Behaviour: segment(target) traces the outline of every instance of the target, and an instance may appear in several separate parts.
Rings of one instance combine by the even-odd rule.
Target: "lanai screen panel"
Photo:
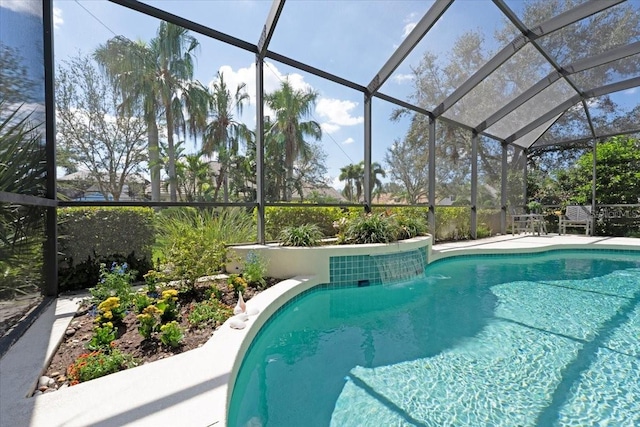
[[[450,110],[446,111],[443,115],[448,118],[455,120],[472,127],[477,126],[548,74],[552,69],[542,56],[531,44],[528,44],[510,58],[453,106]]]
[[[603,97],[593,98],[588,101],[590,105],[590,110],[597,136],[610,135],[618,133],[625,133],[640,128],[640,102],[637,88],[613,93]]]
[[[502,143],[493,139],[485,137],[480,137],[478,143],[478,189],[477,204],[480,209],[500,209],[501,162]]]
[[[47,209],[36,204],[46,202],[43,198],[47,196],[47,154],[45,150],[45,114],[43,6],[42,1],[0,2],[0,59],[2,66],[0,73],[0,193],[0,258],[0,351],[5,351],[10,343],[3,337],[36,305],[41,301],[44,288],[45,225]]]
[[[271,7],[271,1],[258,1],[254,2],[226,0],[207,1],[195,0],[139,0],[146,4],[200,24],[253,44],[257,44]]]
[[[520,138],[515,140],[513,143],[514,146],[522,148],[528,148],[532,146],[544,132],[551,127],[553,123],[557,121],[561,114],[558,114],[531,131]]]
[[[539,39],[538,43],[559,65],[564,66],[585,58],[589,58],[612,49],[638,40],[640,36],[639,28],[629,24],[630,18],[640,12],[638,0],[634,0],[618,4],[596,14],[572,24]]]
[[[294,0],[286,2],[273,36],[269,50],[297,60],[330,73],[366,86],[390,56],[419,19],[425,14],[434,2],[430,1],[419,2],[411,1],[377,2],[349,1],[334,2],[318,1],[299,1]],[[290,37],[295,33],[300,37]]]
[[[407,204],[428,203],[428,182],[429,126],[428,117],[419,113],[413,113],[407,112],[401,115],[399,108],[393,104],[374,97],[372,107],[372,177],[373,203],[390,204],[402,203]],[[387,191],[379,191],[381,188]]]
[[[592,133],[589,127],[588,120],[582,103],[578,103],[568,110],[554,122],[544,134],[536,140],[534,146],[550,145],[579,140],[583,140],[592,138]]]
[[[619,60],[611,62],[576,73],[571,75],[571,79],[581,91],[586,91],[598,87],[615,83],[640,76],[640,54],[635,54]]]
[[[490,134],[505,139],[531,122],[577,94],[565,80],[559,80],[545,89],[516,109],[511,112],[498,122],[486,130]]]
[[[381,88],[381,92],[406,100],[428,110],[433,110],[471,76],[490,60],[495,53],[511,42],[511,40],[495,40],[493,34],[506,26],[515,31],[511,24],[505,23],[502,14],[492,1],[486,0],[480,0],[472,2],[454,1],[434,26],[407,57],[385,85]],[[393,81],[400,81],[413,77],[416,90],[409,93],[401,87],[393,86]],[[482,16],[481,20],[475,18]]]
[[[526,156],[523,149],[515,146],[509,146],[507,152],[507,205],[511,208],[522,207],[526,204],[525,195],[525,189],[526,183],[524,179],[524,172],[526,165]]]

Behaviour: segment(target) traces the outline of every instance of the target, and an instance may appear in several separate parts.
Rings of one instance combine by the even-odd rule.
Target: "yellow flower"
[[[112,319],[113,317],[113,313],[109,310],[110,311],[105,311],[102,316],[104,318],[108,319]]]
[[[152,317],[156,315],[161,314],[161,312],[157,307],[153,305],[149,305],[143,309],[142,313]]]
[[[177,297],[178,291],[174,289],[170,289],[162,292],[162,299],[163,299],[167,300],[171,298],[173,299],[177,299]]]
[[[118,308],[120,305],[120,301],[119,297],[110,297],[98,305],[98,310],[105,312],[113,310],[114,308]]]
[[[111,322],[107,322],[103,324],[103,327],[107,327],[111,329],[113,328],[113,323]]]

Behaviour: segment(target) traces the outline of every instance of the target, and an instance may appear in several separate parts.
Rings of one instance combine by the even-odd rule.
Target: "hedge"
[[[59,254],[58,263],[60,291],[79,289],[94,286],[99,279],[99,263],[110,264],[114,262],[120,263],[127,262],[131,268],[138,271],[137,280],[141,280],[143,275],[152,268],[151,251],[155,239],[154,222],[154,212],[151,208],[137,207],[73,207],[58,209],[58,242]]]

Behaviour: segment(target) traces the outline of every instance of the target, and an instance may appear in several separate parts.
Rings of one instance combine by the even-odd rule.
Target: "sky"
[[[434,1],[292,1],[286,3],[270,45],[270,50],[324,70],[364,86],[368,84]],[[341,190],[345,184],[338,180],[341,166],[362,161],[364,157],[364,99],[361,93],[271,60],[267,60],[264,75],[266,93],[276,90],[286,76],[295,88],[316,90],[319,95],[312,119],[320,123],[323,130],[322,146],[327,155],[328,184]],[[86,54],[116,34],[134,40],[150,40],[155,35],[160,21],[105,1],[93,0],[55,0],[56,22],[54,37],[56,63],[80,51]],[[251,43],[257,43],[271,6],[271,1],[264,0],[214,1],[149,1],[149,4]],[[245,106],[241,120],[251,128],[255,127],[255,59],[253,54],[195,33],[200,43],[194,78],[211,85],[218,71],[222,72],[229,87],[234,88],[241,82],[246,83],[251,104]],[[425,49],[444,54],[465,25],[472,25],[473,14],[461,13],[465,9],[487,8],[488,0],[460,1],[449,9],[451,15],[438,22],[440,37],[427,36],[382,87],[381,92],[406,100],[413,91],[412,66],[417,66]],[[375,98],[373,104],[372,159],[383,165],[385,152],[395,140],[403,137],[409,126],[409,119],[392,122],[388,119],[396,106]],[[191,150],[199,149],[192,143]]]
[[[285,5],[269,49],[365,86],[370,82],[432,4],[433,0],[321,0],[288,0]],[[295,88],[318,91],[317,105],[311,118],[321,124],[323,131],[322,146],[327,155],[328,183],[339,189],[344,186],[337,178],[343,166],[364,160],[364,99],[361,93],[277,62],[267,59],[264,74],[266,93],[274,91],[287,76]],[[56,65],[61,65],[64,60],[79,53],[87,54],[116,35],[147,42],[155,36],[160,21],[104,0],[54,0],[54,46]],[[430,51],[446,59],[455,40],[469,30],[482,30],[489,49],[501,48],[491,44],[492,33],[503,24],[502,14],[490,0],[460,0],[455,2],[381,88],[381,92],[406,101],[413,92],[412,67],[417,67],[424,52]],[[272,4],[271,0],[145,0],[149,4],[256,45]],[[198,34],[193,34],[200,42],[194,78],[210,86],[218,72],[222,72],[229,87],[234,88],[239,83],[246,83],[250,101],[239,118],[251,128],[255,128],[255,58],[253,54]],[[388,119],[396,106],[374,98],[372,116],[372,160],[383,164],[385,153],[395,140],[403,138],[410,125],[408,118],[393,122]],[[17,16],[38,18],[39,0],[0,0],[0,21]],[[10,42],[27,52],[31,51],[23,34],[3,30],[0,24],[0,35],[3,42]],[[506,0],[517,14],[522,8],[522,0]],[[186,144],[190,151],[198,150],[197,141]],[[28,34],[30,27],[24,25],[24,33]]]

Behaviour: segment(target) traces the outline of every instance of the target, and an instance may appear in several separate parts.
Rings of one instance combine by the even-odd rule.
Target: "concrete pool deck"
[[[249,318],[246,329],[233,331],[226,322],[201,348],[54,392],[27,398],[41,372],[45,369],[49,357],[55,350],[73,316],[80,301],[80,297],[61,297],[51,304],[21,338],[0,360],[0,426],[105,426],[140,425],[225,426],[229,384],[239,368],[236,354],[244,352],[262,324],[284,303],[297,294],[318,284],[317,278],[307,276],[300,276],[282,282],[256,296],[246,305],[260,310],[260,315]],[[429,261],[451,256],[478,253],[510,253],[582,248],[640,250],[640,239],[624,238],[589,237],[582,235],[515,235],[508,235],[473,241],[456,242],[433,245]]]

